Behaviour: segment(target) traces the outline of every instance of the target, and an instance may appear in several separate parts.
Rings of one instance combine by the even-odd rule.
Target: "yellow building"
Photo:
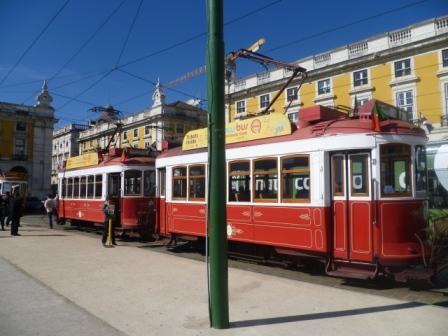
[[[52,134],[54,123],[57,121],[54,116],[54,108],[51,106],[52,98],[49,94],[45,81],[41,91],[37,99],[37,104],[33,106],[12,103],[0,102],[0,174],[19,173],[27,178],[27,193],[31,195],[43,198],[51,191],[50,183],[52,140]]]
[[[162,142],[166,140],[171,146],[181,145],[184,135],[190,130],[200,128],[206,126],[207,120],[207,112],[198,107],[196,102],[183,102],[179,101],[172,103],[166,103],[164,93],[161,85],[157,84],[153,97],[153,104],[151,108],[127,117],[121,119],[115,118],[109,118],[112,120],[104,120],[96,125],[80,133],[79,140],[79,154],[91,151],[105,148],[111,140],[111,146],[119,147],[150,148],[158,151],[162,150]],[[113,135],[117,128],[117,124],[120,124],[121,130],[118,139],[118,134]],[[114,139],[110,139],[114,135]]]
[[[407,112],[408,119],[427,126],[430,142],[438,142],[448,140],[448,16],[419,23],[401,30],[390,32],[300,60],[294,63],[307,69],[308,78],[297,93],[298,81],[293,81],[271,108],[270,112],[286,113],[292,121],[297,121],[299,108],[317,104],[336,107],[346,111],[353,110],[356,101],[358,106],[364,104],[368,99],[375,98],[400,107]],[[271,100],[290,76],[291,72],[283,69],[277,69],[272,71],[256,74],[231,82],[227,89],[227,121],[260,113]]]

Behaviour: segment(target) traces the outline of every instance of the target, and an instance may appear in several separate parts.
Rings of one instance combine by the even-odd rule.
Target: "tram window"
[[[254,161],[253,181],[254,185],[253,192],[254,201],[265,202],[277,202],[278,194],[278,178],[277,159],[260,159]]]
[[[415,165],[416,187],[416,192],[426,192],[427,190],[427,168],[426,157],[427,159],[426,151],[426,147],[420,145],[415,147]]]
[[[67,196],[68,198],[72,198],[73,196],[73,178],[69,178],[68,181],[67,192]]]
[[[102,196],[102,175],[95,175],[95,188],[94,192],[95,198],[101,198]]]
[[[333,156],[332,159],[333,191],[333,195],[338,196],[343,196],[345,192],[345,181],[344,172],[345,174],[344,167],[344,157],[342,156]]]
[[[61,192],[61,197],[66,197],[67,193],[67,189],[66,191],[67,185],[67,179],[65,178],[62,179]]]
[[[199,165],[195,166],[189,166],[189,200],[196,201],[205,201],[205,165]]]
[[[229,191],[229,202],[250,202],[250,161],[238,161],[229,163],[229,185],[228,189]]]
[[[409,196],[411,195],[410,174],[411,150],[409,145],[401,144],[387,144],[380,147],[381,161],[381,193],[383,197],[396,197]]]
[[[310,188],[311,182],[310,178],[309,155],[299,155],[301,156],[286,157],[282,159],[282,202],[310,202]]]
[[[186,175],[187,170],[186,167],[174,167],[173,170],[173,198],[176,199],[186,199],[187,193],[187,173]]]
[[[89,175],[87,178],[87,198],[88,198],[92,199],[94,195],[94,177],[93,175]]]
[[[142,172],[139,170],[127,170],[124,174],[124,195],[141,195],[141,186]]]
[[[86,176],[82,176],[80,179],[80,198],[85,198],[86,196],[86,188],[87,182],[86,184],[87,179]]]
[[[144,196],[155,196],[155,171],[147,170],[145,171],[144,172]]]
[[[368,160],[368,156],[364,154],[357,155],[350,155],[351,175],[351,196],[368,196],[369,192],[369,183],[370,181],[368,177],[368,168],[367,164]]]
[[[79,198],[79,190],[80,190],[79,188],[80,184],[79,177],[75,177],[73,183],[73,198]]]

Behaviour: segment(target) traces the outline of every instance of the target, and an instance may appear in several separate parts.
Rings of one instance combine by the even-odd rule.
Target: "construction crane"
[[[185,81],[186,81],[192,78],[197,77],[207,72],[207,67],[208,66],[204,65],[192,71],[191,71],[176,79],[166,84],[165,86],[170,88],[178,85]],[[234,66],[235,60],[234,56],[231,52],[225,59],[226,67],[226,74],[229,70],[234,73]],[[261,38],[245,50],[252,52],[256,52],[265,42],[265,38]]]
[[[291,71],[291,75],[269,104],[261,113],[262,114],[267,113],[282,93],[296,77],[300,77],[300,82],[298,86],[298,91],[307,77],[306,69],[295,64],[286,63],[261,54],[257,52],[259,49],[265,42],[265,38],[261,38],[246,49],[239,49],[228,54],[225,58],[225,78],[228,84],[235,81],[236,73],[236,60],[239,58],[243,58],[248,59],[260,64],[268,70],[268,66],[272,66],[285,69]],[[168,83],[166,87],[171,87],[179,84],[187,80],[198,76],[208,71],[205,65],[195,70],[190,72],[175,80]],[[291,100],[289,104],[284,110],[288,109],[292,102]]]

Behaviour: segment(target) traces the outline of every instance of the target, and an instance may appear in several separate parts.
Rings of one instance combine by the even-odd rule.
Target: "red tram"
[[[102,205],[109,194],[115,207],[115,226],[125,232],[136,232],[144,236],[148,235],[152,226],[148,223],[154,223],[155,174],[154,159],[147,150],[141,150],[130,148],[123,149],[111,148],[107,154],[100,154],[96,152],[84,154],[80,156],[71,158],[67,161],[64,169],[58,173],[59,215],[60,219],[75,222],[82,222],[102,224],[104,220],[104,215],[102,211]]]
[[[292,125],[284,115],[275,113],[229,123],[226,130],[227,190],[227,232],[229,240],[269,247],[279,254],[295,258],[313,257],[325,262],[327,274],[338,276],[368,279],[383,274],[402,278],[411,277],[413,265],[422,264],[426,248],[422,234],[427,222],[425,132],[404,119],[397,108],[372,99],[357,111],[357,115],[352,117],[329,107],[317,106],[301,109],[299,113],[300,124]],[[196,237],[206,236],[208,174],[207,169],[207,134],[205,129],[188,132],[181,147],[162,152],[156,159],[158,190],[156,226],[160,234]]]

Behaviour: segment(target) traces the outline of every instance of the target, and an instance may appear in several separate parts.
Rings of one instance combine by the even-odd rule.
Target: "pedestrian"
[[[103,205],[103,212],[105,217],[104,220],[103,227],[102,242],[103,246],[106,246],[106,243],[109,232],[109,221],[112,220],[112,228],[111,233],[112,245],[116,245],[115,239],[114,228],[114,204],[113,204],[111,195],[108,195]]]
[[[5,194],[5,198],[4,198],[6,203],[5,210],[5,215],[6,219],[5,222],[7,228],[12,221],[12,215],[11,215],[13,203],[11,194],[8,190]]]
[[[50,229],[53,229],[53,216],[55,215],[56,207],[56,200],[51,196],[53,195],[49,194],[48,193],[47,198],[44,203],[44,206],[46,210],[49,220],[49,225]]]
[[[6,214],[7,210],[5,197],[0,195],[0,222],[1,230],[4,231],[5,231],[5,227],[4,229]]]
[[[18,189],[13,190],[13,195],[10,201],[12,204],[11,211],[10,215],[12,219],[11,226],[11,235],[14,236],[20,236],[19,232],[18,234],[18,229],[20,225],[20,219],[22,215],[23,209],[23,199],[21,195],[20,194]]]

